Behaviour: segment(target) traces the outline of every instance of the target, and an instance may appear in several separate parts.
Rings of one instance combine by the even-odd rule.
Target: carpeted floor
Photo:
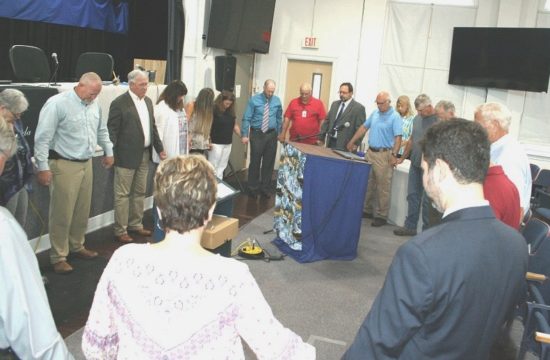
[[[383,283],[386,272],[397,248],[409,238],[394,236],[392,232],[395,227],[390,225],[376,228],[370,226],[370,219],[363,220],[357,258],[352,261],[322,261],[305,264],[300,264],[289,258],[279,261],[245,260],[250,269],[275,315],[284,325],[300,335],[306,341],[314,345],[317,351],[317,360],[339,359],[353,340],[358,329]],[[233,240],[233,249],[248,238],[256,238],[261,245],[273,255],[280,253],[270,242],[274,237],[273,233],[263,234],[272,228],[273,217],[271,209],[240,229],[238,237]],[[83,359],[80,348],[82,329],[65,339],[70,351],[74,354],[76,359]],[[516,343],[521,336],[522,326],[516,324],[512,335]],[[254,354],[245,346],[246,359],[255,359]],[[526,359],[534,359],[530,354]]]

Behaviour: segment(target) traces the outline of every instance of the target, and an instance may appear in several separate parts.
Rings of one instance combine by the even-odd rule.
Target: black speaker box
[[[234,91],[235,82],[236,62],[236,58],[233,56],[215,56],[215,82],[216,90],[221,91],[226,90],[230,91]]]

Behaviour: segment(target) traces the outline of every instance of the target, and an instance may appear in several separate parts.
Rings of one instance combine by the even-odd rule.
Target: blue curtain
[[[43,22],[62,25],[66,25],[126,34],[128,31],[128,1],[112,0],[0,0],[0,17],[23,20]]]

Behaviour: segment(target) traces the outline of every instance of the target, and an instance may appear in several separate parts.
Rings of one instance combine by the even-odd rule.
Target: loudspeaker
[[[224,91],[222,90],[234,91],[235,80],[236,64],[236,58],[233,56],[215,56],[215,85],[217,91]]]

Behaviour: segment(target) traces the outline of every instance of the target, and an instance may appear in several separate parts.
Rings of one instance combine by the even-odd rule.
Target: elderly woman
[[[21,91],[14,89],[5,89],[0,94],[0,115],[11,124],[16,135],[17,143],[17,149],[14,155],[8,159],[5,165],[4,171],[0,177],[0,205],[5,206],[14,216],[23,227],[27,216],[28,202],[28,193],[26,187],[30,186],[30,181],[34,171],[31,159],[32,153],[30,147],[25,138],[24,133],[24,127],[20,119],[22,113],[28,109],[28,102],[24,95]]]
[[[200,154],[185,157],[175,157],[161,163],[156,173],[154,197],[166,230],[166,238],[162,242],[154,244],[131,244],[121,247],[114,253],[99,282],[83,337],[83,350],[86,358],[167,359],[245,359],[240,339],[244,339],[259,358],[296,359],[314,359],[315,349],[290,330],[285,328],[274,317],[256,282],[245,264],[213,254],[201,247],[200,243],[203,231],[212,217],[216,196],[216,180],[211,166]]]

